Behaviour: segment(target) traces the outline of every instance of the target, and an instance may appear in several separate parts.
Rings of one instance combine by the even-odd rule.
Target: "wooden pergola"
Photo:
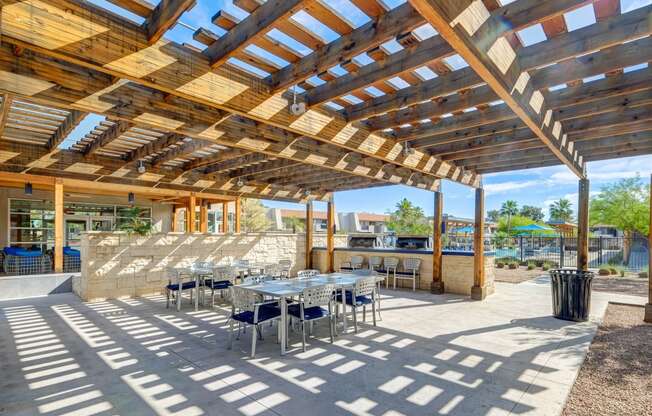
[[[481,174],[564,164],[580,179],[580,267],[587,267],[588,184],[586,162],[652,153],[652,69],[623,70],[652,60],[652,5],[622,14],[619,0],[520,0],[504,5],[498,0],[413,0],[391,9],[381,0],[349,0],[367,22],[357,25],[327,0],[233,0],[245,19],[216,9],[212,28],[200,27],[193,34],[195,45],[174,43],[164,36],[196,2],[192,0],[163,0],[155,7],[143,0],[108,0],[116,6],[141,18],[141,23],[81,0],[3,0],[0,57],[0,91],[3,95],[0,116],[0,169],[19,178],[26,175],[146,188],[228,199],[242,196],[303,202],[329,201],[330,235],[334,228],[332,192],[398,183],[435,192],[434,292],[440,290],[442,197],[438,187],[443,178],[476,188],[476,298],[484,298],[482,262],[483,196]],[[88,113],[104,115],[106,119],[73,146],[62,150],[60,144]],[[593,8],[596,23],[569,31],[563,14],[588,5]],[[336,35],[331,42],[295,18],[305,13]],[[525,46],[518,31],[536,26],[544,33],[545,41]],[[468,65],[452,65],[453,58]],[[331,266],[333,245],[330,237]]]

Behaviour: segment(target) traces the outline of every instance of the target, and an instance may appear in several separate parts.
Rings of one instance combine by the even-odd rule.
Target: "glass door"
[[[80,245],[81,237],[81,233],[87,230],[88,221],[84,219],[65,219],[65,244],[71,247],[75,247]]]
[[[93,218],[95,219],[91,219],[91,231],[112,231],[113,229],[113,223],[112,219],[100,218],[102,219],[97,219]]]

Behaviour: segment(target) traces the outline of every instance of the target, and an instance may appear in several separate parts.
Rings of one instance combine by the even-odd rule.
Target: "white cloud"
[[[541,184],[541,181],[529,180],[527,181],[509,181],[500,183],[486,184],[484,187],[486,194],[497,194],[504,193],[510,191],[532,187],[536,186]]]

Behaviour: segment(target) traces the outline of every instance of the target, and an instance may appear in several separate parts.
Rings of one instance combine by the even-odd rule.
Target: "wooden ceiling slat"
[[[93,155],[97,151],[113,142],[130,129],[132,125],[123,121],[117,121],[100,134],[86,146],[83,152],[86,157]]]
[[[166,31],[174,26],[181,15],[195,5],[196,0],[160,0],[160,2],[152,12],[148,16],[144,25],[147,31],[149,44],[153,44],[163,37]]]

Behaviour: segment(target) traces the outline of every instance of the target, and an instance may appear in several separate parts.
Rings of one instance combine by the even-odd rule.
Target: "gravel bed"
[[[603,323],[600,326],[570,394],[562,416],[633,415],[652,415],[652,324],[643,323],[644,308],[640,307],[609,304]]]

